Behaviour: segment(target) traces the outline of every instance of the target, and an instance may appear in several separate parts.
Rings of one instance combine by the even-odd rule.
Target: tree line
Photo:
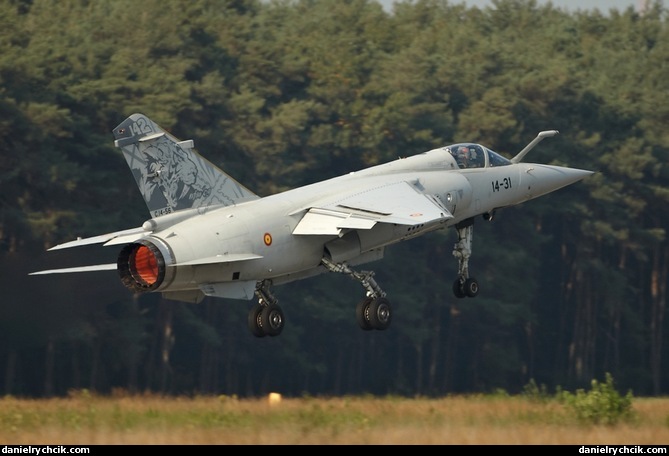
[[[286,394],[363,394],[437,395],[498,390],[519,391],[531,381],[552,388],[578,388],[610,372],[622,389],[647,396],[668,393],[666,301],[669,275],[668,206],[669,41],[666,9],[658,1],[642,13],[632,10],[569,12],[531,0],[496,0],[484,10],[445,0],[399,1],[389,13],[373,0],[197,0],[93,1],[8,0],[0,4],[0,370],[0,393],[32,396],[60,395],[72,389],[147,391],[167,393],[256,395],[278,390]],[[139,226],[149,216],[121,154],[113,145],[111,129],[133,112],[143,112],[180,139],[192,139],[205,157],[262,196],[460,141],[479,142],[511,158],[542,129],[562,132],[533,150],[525,160],[597,171],[585,181],[524,205],[499,211],[492,223],[476,220],[471,269],[483,287],[476,300],[455,300],[450,289],[458,267],[451,250],[457,239],[453,230],[444,230],[391,247],[382,261],[369,265],[395,305],[391,329],[370,334],[357,328],[354,315],[361,288],[348,278],[330,274],[275,289],[288,321],[281,337],[256,340],[245,326],[250,302],[207,298],[197,306],[166,300],[157,294],[131,296],[113,272],[35,277],[26,274],[37,269],[115,261],[115,251],[95,247],[45,253],[45,249],[70,239]]]

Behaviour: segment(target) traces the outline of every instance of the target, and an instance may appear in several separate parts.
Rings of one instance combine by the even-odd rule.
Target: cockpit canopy
[[[510,160],[487,148],[478,144],[470,143],[459,143],[444,147],[455,159],[460,169],[481,168],[497,166],[504,166],[512,164]]]

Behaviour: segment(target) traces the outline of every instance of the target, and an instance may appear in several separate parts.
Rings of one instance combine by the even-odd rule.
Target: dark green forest
[[[289,395],[391,394],[413,396],[498,391],[519,392],[532,381],[551,390],[581,388],[610,372],[619,387],[640,396],[669,394],[667,294],[669,279],[669,128],[669,34],[667,10],[659,1],[644,11],[567,11],[530,0],[495,0],[492,7],[480,9],[445,0],[398,2],[390,13],[373,0],[260,1],[256,0],[113,0],[0,0],[0,394],[32,397],[62,395],[75,388],[107,393],[115,391],[254,396],[276,391]],[[557,129],[561,134],[542,143],[524,160],[597,171],[588,179],[544,197],[499,211],[492,222],[476,219],[471,267],[482,286],[477,299],[453,298],[455,230],[442,230],[388,248],[384,259],[369,265],[394,303],[393,325],[386,331],[361,332],[354,317],[361,286],[345,276],[329,274],[275,288],[285,313],[286,327],[280,337],[257,339],[247,330],[246,319],[253,302],[207,298],[200,305],[170,301],[155,293],[132,296],[113,271],[49,276],[27,276],[32,270],[116,261],[117,250],[98,246],[47,252],[50,247],[66,241],[141,225],[150,216],[121,153],[114,146],[111,130],[133,112],[143,112],[180,139],[193,139],[199,152],[255,192],[263,196],[455,142],[473,140],[511,158],[542,130]]]

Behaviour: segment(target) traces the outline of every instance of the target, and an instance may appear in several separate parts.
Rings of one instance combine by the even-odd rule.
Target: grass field
[[[613,425],[598,425],[580,422],[569,409],[555,400],[531,400],[522,396],[457,396],[433,399],[392,397],[282,398],[237,399],[223,396],[185,397],[133,396],[127,395],[96,396],[83,392],[73,393],[69,398],[37,399],[0,398],[0,444],[69,444],[73,445],[100,444],[418,444],[510,444],[669,445],[669,398],[635,398],[632,403],[633,418]]]

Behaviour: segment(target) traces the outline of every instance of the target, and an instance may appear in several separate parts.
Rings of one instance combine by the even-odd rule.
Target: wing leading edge
[[[55,246],[48,249],[50,251],[83,246],[97,244],[112,245],[133,242],[146,236],[151,233],[140,227],[128,229],[104,234],[86,238],[81,238],[61,244]],[[97,271],[114,270],[118,268],[116,263],[103,264],[75,267],[45,270],[28,273],[31,275],[38,275],[68,273],[93,272]]]
[[[378,223],[387,223],[403,225],[411,225],[428,224],[453,218],[453,216],[435,197],[418,192],[413,186],[406,182],[398,182],[355,193],[335,202],[316,207],[311,207],[303,217],[293,231],[293,235],[340,235],[343,229],[371,229]]]
[[[38,271],[29,273],[28,275],[41,275],[50,274],[67,273],[90,272],[109,270],[117,270],[117,263],[110,263],[108,264],[103,264],[97,265],[76,267],[56,269]]]
[[[47,250],[49,251],[95,244],[105,243],[105,245],[111,245],[121,243],[132,242],[146,236],[151,233],[145,230],[141,227],[137,227],[129,229],[108,233],[87,238],[81,238],[51,247]],[[113,242],[118,239],[122,239],[122,242]]]

